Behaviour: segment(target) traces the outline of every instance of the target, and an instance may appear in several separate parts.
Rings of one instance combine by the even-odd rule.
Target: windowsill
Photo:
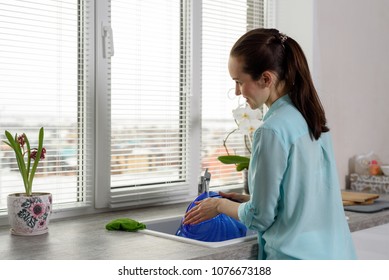
[[[124,208],[113,209],[107,208],[96,209],[91,205],[86,203],[82,205],[76,203],[72,205],[68,203],[66,206],[56,205],[53,206],[53,211],[51,215],[50,221],[54,222],[58,220],[62,220],[67,218],[76,219],[80,218],[86,215],[92,215],[101,214],[114,211],[120,211]],[[242,192],[243,189],[240,183],[235,185],[222,186],[216,187],[212,187],[211,190],[216,192],[220,191],[227,192]],[[4,226],[8,225],[8,217],[5,210],[2,212],[0,212],[0,229]],[[188,198],[184,201],[180,201],[188,205],[194,199]],[[170,205],[179,203],[181,202],[174,202],[166,203],[163,205]],[[133,207],[131,211],[136,211],[137,208]]]
[[[140,221],[155,219],[183,214],[187,207],[188,203],[162,206],[94,214],[77,217],[54,220],[49,226],[49,233],[44,235],[32,237],[25,237],[10,235],[9,226],[0,226],[0,259],[9,259],[13,260],[22,259],[55,260],[95,260],[102,259],[107,260],[130,259],[146,260],[179,259],[257,259],[257,241],[254,240],[221,248],[207,248],[152,236],[137,232],[107,231],[104,226],[114,218],[125,217]],[[350,212],[345,212],[349,219],[349,224],[351,232],[389,223],[389,211],[382,211],[371,214],[366,214]],[[389,195],[385,198],[389,199]]]

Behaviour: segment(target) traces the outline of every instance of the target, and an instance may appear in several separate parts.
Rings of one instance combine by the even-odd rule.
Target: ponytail
[[[259,79],[264,71],[273,71],[277,74],[279,81],[284,81],[290,97],[294,105],[300,112],[306,121],[309,128],[311,137],[317,140],[323,132],[328,132],[329,128],[327,127],[325,113],[313,83],[306,58],[300,46],[296,41],[274,29],[270,29],[258,28],[250,31],[243,35],[233,46],[230,55],[243,58],[244,62],[243,71],[251,75],[254,80]]]
[[[291,38],[287,38],[283,44],[285,52],[286,69],[284,75],[286,86],[289,90],[289,95],[293,103],[301,113],[305,119],[310,129],[311,137],[317,140],[320,136],[322,132],[328,132],[329,128],[327,127],[325,113],[315,88],[311,76],[306,58],[301,48],[297,42]]]

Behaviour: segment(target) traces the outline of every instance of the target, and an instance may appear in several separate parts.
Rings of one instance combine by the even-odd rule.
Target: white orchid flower
[[[251,136],[257,128],[261,126],[263,123],[261,120],[257,119],[250,119],[246,120],[242,120],[238,125],[239,131],[244,135],[246,135]]]
[[[252,134],[258,127],[262,125],[262,113],[259,109],[253,110],[248,106],[245,107],[241,106],[234,110],[233,111],[233,115],[237,123],[240,132],[244,135],[252,135]]]
[[[262,112],[258,109],[253,110],[248,106],[244,107],[239,107],[236,109],[232,111],[233,115],[233,116],[238,123],[239,123],[246,120],[257,120],[262,119]]]

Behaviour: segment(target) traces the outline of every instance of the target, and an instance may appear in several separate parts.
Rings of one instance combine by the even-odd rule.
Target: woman
[[[325,114],[312,80],[304,53],[296,41],[282,34],[276,29],[260,29],[249,31],[236,42],[231,51],[228,65],[230,74],[236,85],[236,95],[242,95],[253,110],[265,104],[270,108],[264,118],[264,123],[254,134],[249,173],[249,184],[250,196],[233,193],[221,193],[223,199],[211,198],[201,201],[186,214],[184,224],[196,224],[223,213],[240,220],[249,228],[259,231],[259,259],[356,259],[355,252],[342,204],[341,196],[331,140],[326,122]]]

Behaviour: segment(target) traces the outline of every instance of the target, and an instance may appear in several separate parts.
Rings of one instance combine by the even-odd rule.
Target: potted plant
[[[43,147],[44,131],[43,126],[39,131],[38,148],[31,149],[29,141],[26,134],[16,135],[13,137],[9,131],[5,131],[5,135],[8,141],[2,141],[6,144],[14,151],[19,171],[23,180],[25,192],[9,194],[7,198],[8,215],[11,228],[11,233],[17,235],[40,235],[48,232],[48,225],[52,207],[52,195],[49,193],[32,191],[33,180],[40,160],[45,158],[46,149]]]
[[[237,109],[233,110],[233,116],[236,123],[238,127],[227,134],[226,138],[223,141],[223,145],[226,151],[227,155],[219,156],[218,159],[221,162],[225,164],[236,164],[236,171],[242,171],[244,180],[244,189],[245,193],[249,194],[248,185],[248,172],[250,161],[250,156],[242,155],[230,154],[230,153],[227,147],[227,141],[230,135],[237,131],[243,134],[245,146],[248,154],[251,154],[251,142],[252,136],[254,132],[258,127],[262,125],[262,113],[259,109],[253,110],[249,107],[240,105]]]

